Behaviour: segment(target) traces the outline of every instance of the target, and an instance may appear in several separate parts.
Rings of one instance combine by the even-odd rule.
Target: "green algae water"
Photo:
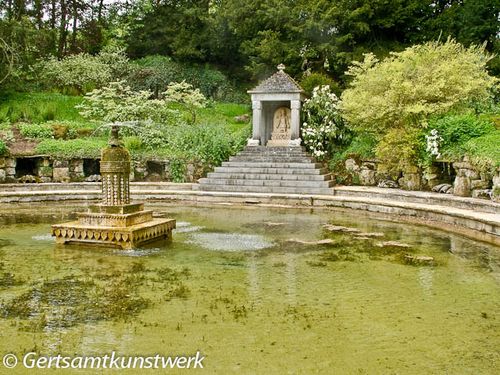
[[[49,234],[51,224],[73,219],[72,211],[83,210],[84,206],[5,206],[0,209],[0,357],[10,352],[21,358],[25,353],[36,352],[45,355],[105,355],[114,351],[122,355],[193,355],[198,351],[205,357],[202,370],[105,370],[101,373],[120,373],[293,374],[497,374],[500,367],[500,249],[459,236],[427,228],[369,218],[362,212],[263,208],[148,206],[161,215],[178,219],[173,242],[154,247],[126,251],[111,249],[56,246]],[[94,374],[97,370],[26,370],[20,365],[7,371],[0,362],[0,374],[57,373]],[[349,230],[331,230],[331,226],[345,227]],[[432,259],[422,263],[407,260]]]

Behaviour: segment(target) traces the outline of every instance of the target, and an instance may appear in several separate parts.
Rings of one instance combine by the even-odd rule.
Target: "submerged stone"
[[[355,228],[348,227],[342,226],[333,225],[329,224],[324,224],[323,227],[325,229],[332,232],[340,232],[353,233],[357,233],[361,232],[359,229]]]
[[[286,241],[300,244],[305,245],[328,245],[333,244],[336,242],[331,239],[324,239],[316,241],[306,241],[298,239],[290,239]]]

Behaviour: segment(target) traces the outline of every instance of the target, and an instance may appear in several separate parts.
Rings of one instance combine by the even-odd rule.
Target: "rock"
[[[86,180],[83,181],[88,182],[99,182],[103,179],[101,179],[101,175],[97,174],[93,174],[95,175],[91,175],[84,179]]]
[[[54,160],[53,165],[54,168],[67,168],[69,167],[69,163],[68,160]]]
[[[4,169],[0,169],[0,182],[1,182],[5,181],[6,177],[6,173]]]
[[[59,168],[54,168],[53,171],[53,180],[56,182],[66,182],[70,180],[69,173],[69,168],[67,167],[63,167]]]
[[[351,158],[350,158],[345,161],[345,169],[348,171],[352,172],[356,172],[360,170],[360,168],[355,160]]]
[[[39,177],[31,175],[27,175],[20,177],[18,180],[18,182],[23,183],[38,183],[42,181],[39,178]]]
[[[476,189],[472,191],[472,196],[473,198],[488,199],[488,200],[491,199],[492,191],[491,189]]]
[[[434,263],[434,258],[429,256],[416,256],[407,254],[403,257],[403,261],[407,264],[412,265],[433,265]]]
[[[4,168],[6,166],[5,163],[5,159],[4,157],[0,157],[0,168]]]
[[[234,121],[237,123],[247,123],[250,119],[250,115],[248,114],[242,114],[244,115],[236,116],[234,117]]]
[[[452,186],[450,189],[449,187],[448,191],[447,189],[445,193],[448,194],[454,194],[454,190]]]
[[[392,180],[387,179],[385,180],[381,180],[378,184],[377,186],[381,188],[397,188],[400,186],[396,182]]]
[[[467,197],[471,196],[470,181],[471,180],[467,177],[456,176],[454,183],[454,195],[459,196]]]
[[[379,232],[360,232],[353,235],[360,237],[365,237],[369,238],[374,237],[382,237],[386,234]]]
[[[419,173],[405,173],[403,177],[398,180],[398,182],[401,188],[405,190],[421,190],[422,185],[421,181],[421,177]]]
[[[15,168],[17,163],[17,160],[14,158],[5,158],[5,166],[9,168]]]
[[[472,180],[470,184],[471,190],[477,190],[488,189],[489,185],[489,182],[484,180],[478,179],[480,180]]]
[[[11,167],[6,167],[8,168],[5,168],[6,175],[9,176],[15,176],[16,172],[15,168]]]
[[[247,144],[247,146],[258,146],[260,145],[260,141],[255,139],[248,139]]]
[[[327,245],[335,243],[336,242],[331,239],[326,239],[315,241],[305,241],[297,239],[290,239],[286,241],[300,244],[305,245]]]
[[[285,223],[277,222],[266,222],[264,223],[266,226],[273,227],[285,225]]]
[[[384,247],[393,247],[404,248],[408,248],[412,247],[408,244],[396,241],[386,241],[378,243],[377,244],[376,246],[383,248]]]
[[[442,184],[437,185],[432,188],[432,191],[440,193],[448,193],[449,190],[452,189],[452,185],[444,183]]]
[[[375,171],[364,166],[362,166],[359,174],[360,184],[366,186],[374,186],[376,185],[376,181],[375,177],[376,173]]]
[[[431,188],[433,189],[430,189],[434,192],[440,192],[441,188],[442,188],[448,184],[439,184],[437,185]]]
[[[332,232],[340,232],[353,233],[357,233],[361,232],[361,231],[355,228],[351,228],[343,226],[336,226],[334,225],[326,224],[322,226],[325,229]]]

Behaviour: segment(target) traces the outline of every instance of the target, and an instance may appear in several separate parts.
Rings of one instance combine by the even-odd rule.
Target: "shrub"
[[[189,84],[184,81],[178,83],[172,83],[167,86],[167,90],[163,93],[164,99],[167,104],[171,102],[180,104],[186,108],[189,112],[191,116],[190,123],[194,123],[196,120],[196,109],[203,108],[207,105],[207,101],[204,95],[198,89],[194,89],[192,85]]]
[[[470,159],[470,161],[482,171],[493,173],[495,169],[500,167],[500,130],[495,130],[495,131],[473,139],[471,139],[463,145],[464,152]]]
[[[7,153],[8,151],[8,149],[4,141],[0,139],[0,155],[3,155]]]
[[[103,86],[124,76],[128,70],[128,60],[122,50],[105,50],[95,56],[84,53],[67,56],[60,60],[53,57],[41,62],[38,67],[42,79],[48,87],[54,87],[66,93],[81,94]]]
[[[33,139],[49,139],[54,138],[53,127],[47,124],[32,124],[22,123],[17,125],[20,133],[23,137]]]
[[[107,143],[107,140],[103,138],[86,138],[84,139],[62,140],[49,139],[44,140],[37,145],[36,150],[37,153],[56,157],[69,158],[100,158],[101,149],[105,147]]]
[[[488,101],[492,89],[499,80],[488,75],[486,64],[491,57],[485,53],[485,46],[473,46],[466,48],[449,38],[445,43],[433,42],[412,46],[401,52],[393,53],[380,63],[373,54],[366,54],[363,62],[353,63],[348,72],[353,78],[351,85],[342,95],[342,111],[350,127],[359,132],[371,133],[384,143],[377,148],[377,156],[385,163],[394,163],[400,166],[416,162],[419,158],[410,150],[418,148],[417,154],[424,150],[423,133],[427,127],[427,121],[430,116],[442,114],[454,109],[462,110],[475,102]],[[399,154],[400,158],[395,158],[393,154]],[[410,145],[404,142],[415,142]]]
[[[485,118],[481,118],[474,114],[451,114],[440,117],[434,117],[429,120],[429,129],[437,131],[437,135],[441,138],[439,146],[439,151],[442,156],[449,158],[455,159],[463,155],[464,150],[463,145],[470,140],[492,132],[495,130],[495,125]]]
[[[231,99],[237,96],[237,91],[230,84],[228,80],[223,73],[207,65],[202,66],[182,64],[173,61],[170,57],[162,56],[147,56],[134,62],[134,67],[128,78],[129,84],[136,90],[150,90],[156,98],[170,83],[184,81],[199,89],[204,96],[216,99]]]
[[[161,120],[164,115],[165,110],[165,103],[160,100],[149,100],[152,92],[146,91],[135,92],[128,86],[126,86],[124,81],[113,82],[101,89],[96,89],[85,95],[83,102],[77,107],[84,118],[100,120],[108,123],[113,122],[119,122],[145,120],[150,119]]]
[[[340,89],[337,83],[327,75],[320,73],[312,73],[303,77],[299,84],[309,96],[312,96],[314,88],[320,86],[329,86],[336,95],[340,95]]]
[[[348,134],[343,121],[338,110],[338,99],[336,95],[332,93],[329,86],[322,86],[314,88],[312,98],[305,101],[303,108],[304,116],[304,120],[302,130],[302,134],[305,146],[316,158],[322,159],[328,155],[335,145],[344,142]]]

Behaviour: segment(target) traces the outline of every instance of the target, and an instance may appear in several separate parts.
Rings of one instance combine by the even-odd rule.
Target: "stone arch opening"
[[[84,177],[87,177],[95,175],[100,175],[100,160],[98,159],[83,159],[83,169]]]
[[[41,162],[43,158],[37,157],[26,157],[22,158],[17,158],[16,162],[15,173],[15,177],[18,178],[28,175],[38,176],[38,166]]]

